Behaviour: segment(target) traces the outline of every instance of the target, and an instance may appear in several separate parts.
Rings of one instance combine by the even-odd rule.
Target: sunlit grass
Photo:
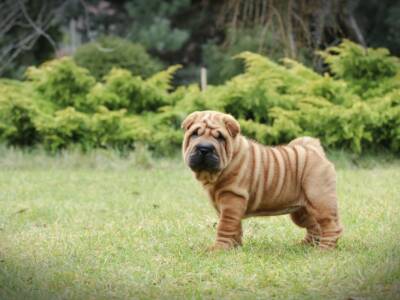
[[[331,154],[338,167],[338,185],[341,214],[345,232],[337,250],[325,252],[299,245],[304,232],[291,223],[287,216],[245,220],[244,247],[225,253],[208,253],[204,251],[213,241],[217,218],[205,194],[178,157],[173,159],[150,159],[144,154],[121,157],[112,152],[97,151],[84,155],[78,152],[69,152],[53,157],[40,152],[32,154],[2,149],[0,160],[0,299],[24,298],[48,299],[172,298],[295,299],[346,299],[350,298],[399,299],[400,288],[400,160],[385,157],[353,159],[349,155],[337,152]]]

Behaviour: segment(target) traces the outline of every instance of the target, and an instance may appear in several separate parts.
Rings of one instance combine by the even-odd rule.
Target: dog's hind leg
[[[313,217],[320,227],[320,232],[319,248],[324,249],[335,248],[338,239],[342,233],[342,227],[339,220],[337,203],[336,186],[336,175],[333,165],[327,161],[315,161],[314,167],[310,168],[307,177],[304,181],[303,185],[305,196],[305,204],[307,212]]]

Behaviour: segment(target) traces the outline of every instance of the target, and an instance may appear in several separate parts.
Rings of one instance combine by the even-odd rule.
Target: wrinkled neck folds
[[[202,182],[205,187],[211,187],[215,185],[226,176],[234,177],[239,176],[243,176],[242,172],[237,173],[236,170],[242,170],[245,163],[246,156],[246,152],[249,151],[249,142],[243,135],[239,135],[232,139],[226,144],[227,150],[227,155],[225,164],[221,170],[221,171],[215,173],[203,172],[196,173],[196,179]]]

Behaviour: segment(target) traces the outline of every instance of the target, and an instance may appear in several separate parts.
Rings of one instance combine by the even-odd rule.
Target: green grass
[[[298,245],[305,232],[291,223],[288,216],[249,219],[244,222],[244,246],[236,250],[218,253],[208,253],[204,250],[213,242],[217,218],[203,191],[179,158],[151,160],[144,154],[122,158],[111,152],[93,152],[87,156],[71,151],[53,158],[40,153],[28,154],[20,151],[1,149],[0,154],[0,299],[82,299],[169,298],[290,299],[346,299],[350,297],[374,299],[400,299],[400,161],[386,156],[357,159],[339,152],[331,154],[338,167],[338,188],[341,217],[346,230],[337,250],[326,252]]]

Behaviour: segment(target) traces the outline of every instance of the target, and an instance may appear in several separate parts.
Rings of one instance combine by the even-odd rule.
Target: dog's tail
[[[291,146],[299,145],[307,148],[311,148],[313,149],[322,156],[325,157],[325,152],[322,146],[321,145],[320,140],[316,138],[309,137],[305,136],[307,137],[300,137],[295,139],[291,141],[288,145]]]

